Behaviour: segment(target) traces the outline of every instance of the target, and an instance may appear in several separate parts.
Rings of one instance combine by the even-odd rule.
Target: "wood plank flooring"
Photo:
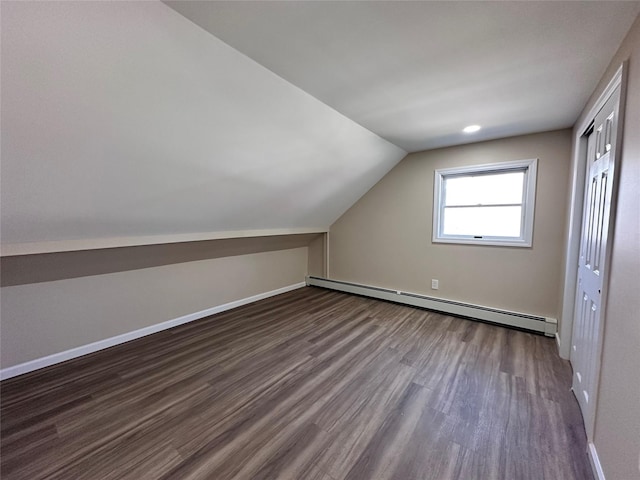
[[[570,390],[571,367],[558,357],[553,339],[361,297],[309,287],[275,297],[0,383],[1,475],[3,479],[303,479],[307,480],[462,479],[554,480],[591,479],[584,430],[577,404]]]

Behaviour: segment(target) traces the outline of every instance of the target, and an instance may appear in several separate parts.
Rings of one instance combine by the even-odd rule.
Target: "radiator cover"
[[[554,337],[557,331],[557,319],[532,315],[444,299],[431,297],[419,294],[335,280],[312,276],[306,276],[307,285],[325,288],[369,297],[432,310],[452,315],[513,327]]]

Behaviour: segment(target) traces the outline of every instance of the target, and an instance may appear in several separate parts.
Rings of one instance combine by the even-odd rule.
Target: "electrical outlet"
[[[432,279],[431,282],[431,287],[433,290],[437,290],[439,287],[439,280],[435,279]]]

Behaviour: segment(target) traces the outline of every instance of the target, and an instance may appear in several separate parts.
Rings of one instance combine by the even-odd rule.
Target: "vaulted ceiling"
[[[274,229],[325,229],[407,153],[351,120],[234,49],[160,2],[137,2],[2,2],[2,244],[72,240],[136,237],[196,233]]]
[[[1,188],[3,244],[269,229],[310,230],[327,228],[409,151],[571,126],[640,8],[640,2],[171,2],[2,2],[2,99]],[[485,127],[475,136],[462,136],[460,129],[473,122]]]
[[[319,1],[166,1],[170,6],[230,45],[366,128],[408,151],[414,151],[572,126],[627,31],[640,11],[640,2],[592,1],[350,1],[327,2]],[[474,136],[462,134],[462,127],[478,123],[483,129]]]

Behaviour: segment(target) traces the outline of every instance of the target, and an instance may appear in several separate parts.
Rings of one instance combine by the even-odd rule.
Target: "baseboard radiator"
[[[550,337],[556,336],[557,328],[557,319],[538,316],[464,303],[396,290],[341,281],[311,276],[306,276],[307,285],[320,287],[393,302],[440,312],[448,314],[517,328],[546,335]]]

